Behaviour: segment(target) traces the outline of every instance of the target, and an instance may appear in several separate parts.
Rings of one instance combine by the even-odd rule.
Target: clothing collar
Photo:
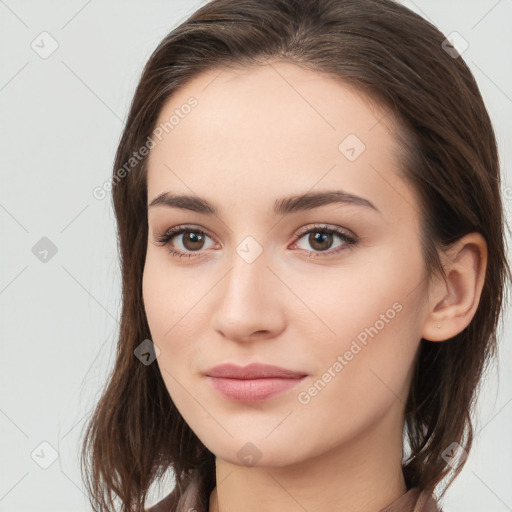
[[[176,489],[155,505],[146,510],[146,512],[207,512],[200,502],[201,480],[199,473],[194,471],[191,478],[179,500],[177,500]],[[377,512],[442,512],[432,494],[426,492],[422,492],[414,486],[401,496]]]

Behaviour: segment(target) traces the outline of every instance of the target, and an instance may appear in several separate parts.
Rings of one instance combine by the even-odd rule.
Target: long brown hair
[[[204,482],[203,502],[206,506],[215,482],[214,456],[187,425],[170,398],[157,364],[143,365],[133,353],[143,340],[151,338],[142,297],[142,279],[147,241],[147,207],[146,156],[133,163],[133,152],[147,144],[163,106],[172,93],[203,71],[231,65],[251,66],[272,59],[285,60],[318,72],[327,73],[358,89],[384,108],[397,123],[396,137],[402,144],[400,172],[418,194],[422,224],[421,238],[427,277],[444,272],[437,252],[471,231],[481,233],[489,246],[487,272],[478,308],[469,326],[447,342],[434,343],[421,339],[405,413],[405,431],[410,453],[403,466],[407,486],[431,490],[454,469],[446,490],[464,466],[465,458],[449,466],[442,452],[455,442],[469,453],[473,439],[472,410],[486,364],[496,355],[498,325],[510,270],[506,257],[498,155],[494,131],[473,75],[461,57],[443,49],[444,35],[434,26],[405,7],[390,0],[211,0],[165,37],[148,60],[135,93],[115,158],[112,191],[118,230],[122,275],[122,311],[115,365],[85,433],[82,448],[82,468],[93,509],[111,512],[117,495],[125,511],[142,511],[150,485],[171,469],[176,480],[178,492],[182,492],[194,467],[199,469]]]

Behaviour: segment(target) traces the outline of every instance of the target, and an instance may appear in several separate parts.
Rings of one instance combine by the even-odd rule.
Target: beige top
[[[209,512],[201,506],[199,498],[199,490],[200,480],[196,472],[178,502],[174,491],[156,504],[144,511],[147,512],[190,512],[192,509],[195,512]],[[377,512],[442,512],[435,499],[430,493],[420,492],[418,488],[411,488],[407,492],[391,503]]]

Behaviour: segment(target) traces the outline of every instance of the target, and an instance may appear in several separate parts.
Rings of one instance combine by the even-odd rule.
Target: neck
[[[402,443],[403,423],[389,416],[382,419],[378,426],[371,427],[354,438],[311,458],[284,466],[241,466],[216,457],[216,486],[210,497],[209,512],[233,512],[242,510],[246,512],[280,512],[284,510],[291,512],[323,512],[327,510],[334,512],[374,512],[383,508],[404,494],[407,490],[402,471]]]

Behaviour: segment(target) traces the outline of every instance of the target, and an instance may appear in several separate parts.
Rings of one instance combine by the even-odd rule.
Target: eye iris
[[[317,243],[322,243],[326,241],[327,240],[330,242],[332,238],[332,234],[330,233],[315,231],[317,232],[314,232],[310,233],[309,239],[309,243],[310,243],[312,247],[318,250],[324,250],[329,248],[324,246],[317,247]]]
[[[200,234],[190,231],[186,232],[185,233],[183,243],[186,248],[190,250],[196,250],[201,248],[196,245],[199,241],[199,245],[204,242],[204,237]],[[192,246],[188,246],[186,245],[192,242]]]

